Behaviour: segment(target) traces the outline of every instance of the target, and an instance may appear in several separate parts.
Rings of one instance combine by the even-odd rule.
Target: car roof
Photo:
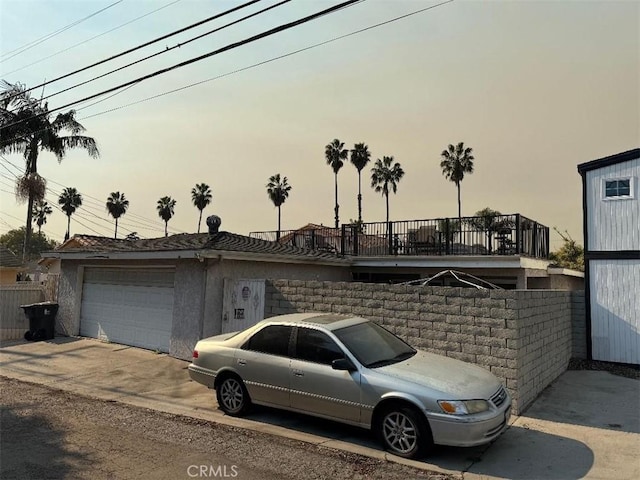
[[[352,316],[333,313],[319,312],[311,312],[309,313],[299,313],[282,315],[269,318],[260,323],[272,323],[298,325],[311,325],[320,326],[328,330],[335,330],[356,324],[369,321],[361,317]]]

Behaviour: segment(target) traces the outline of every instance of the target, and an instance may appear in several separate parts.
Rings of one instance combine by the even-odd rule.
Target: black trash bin
[[[53,302],[44,302],[21,306],[29,320],[29,329],[24,336],[25,340],[35,341],[53,339],[55,334],[55,317],[57,313],[59,305]]]

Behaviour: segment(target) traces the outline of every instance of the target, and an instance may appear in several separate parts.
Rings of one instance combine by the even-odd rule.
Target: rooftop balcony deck
[[[251,237],[317,250],[331,251],[343,256],[400,256],[469,255],[519,255],[537,258],[549,258],[549,228],[520,214],[509,215],[451,218],[363,223],[362,225],[344,224],[339,229],[311,224],[297,230],[286,230],[249,233]]]

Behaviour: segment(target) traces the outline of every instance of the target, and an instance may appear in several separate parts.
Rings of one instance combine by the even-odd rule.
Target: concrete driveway
[[[523,416],[513,418],[509,429],[492,445],[479,448],[439,448],[424,462],[405,460],[382,452],[367,431],[305,416],[263,408],[258,408],[246,418],[239,419],[226,416],[217,409],[214,392],[189,380],[187,362],[145,350],[83,338],[58,338],[45,342],[5,342],[0,345],[0,375],[95,397],[260,431],[435,471],[452,474],[467,479],[507,478],[512,479],[640,479],[640,382],[598,371],[568,371],[552,384]]]

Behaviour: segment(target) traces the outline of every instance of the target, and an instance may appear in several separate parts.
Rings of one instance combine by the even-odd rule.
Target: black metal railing
[[[328,251],[343,255],[365,256],[414,255],[520,255],[538,258],[549,258],[549,228],[519,214],[451,218],[366,223],[360,224],[344,224],[338,229],[323,226],[296,230],[261,232],[251,232],[249,236],[309,249]]]

